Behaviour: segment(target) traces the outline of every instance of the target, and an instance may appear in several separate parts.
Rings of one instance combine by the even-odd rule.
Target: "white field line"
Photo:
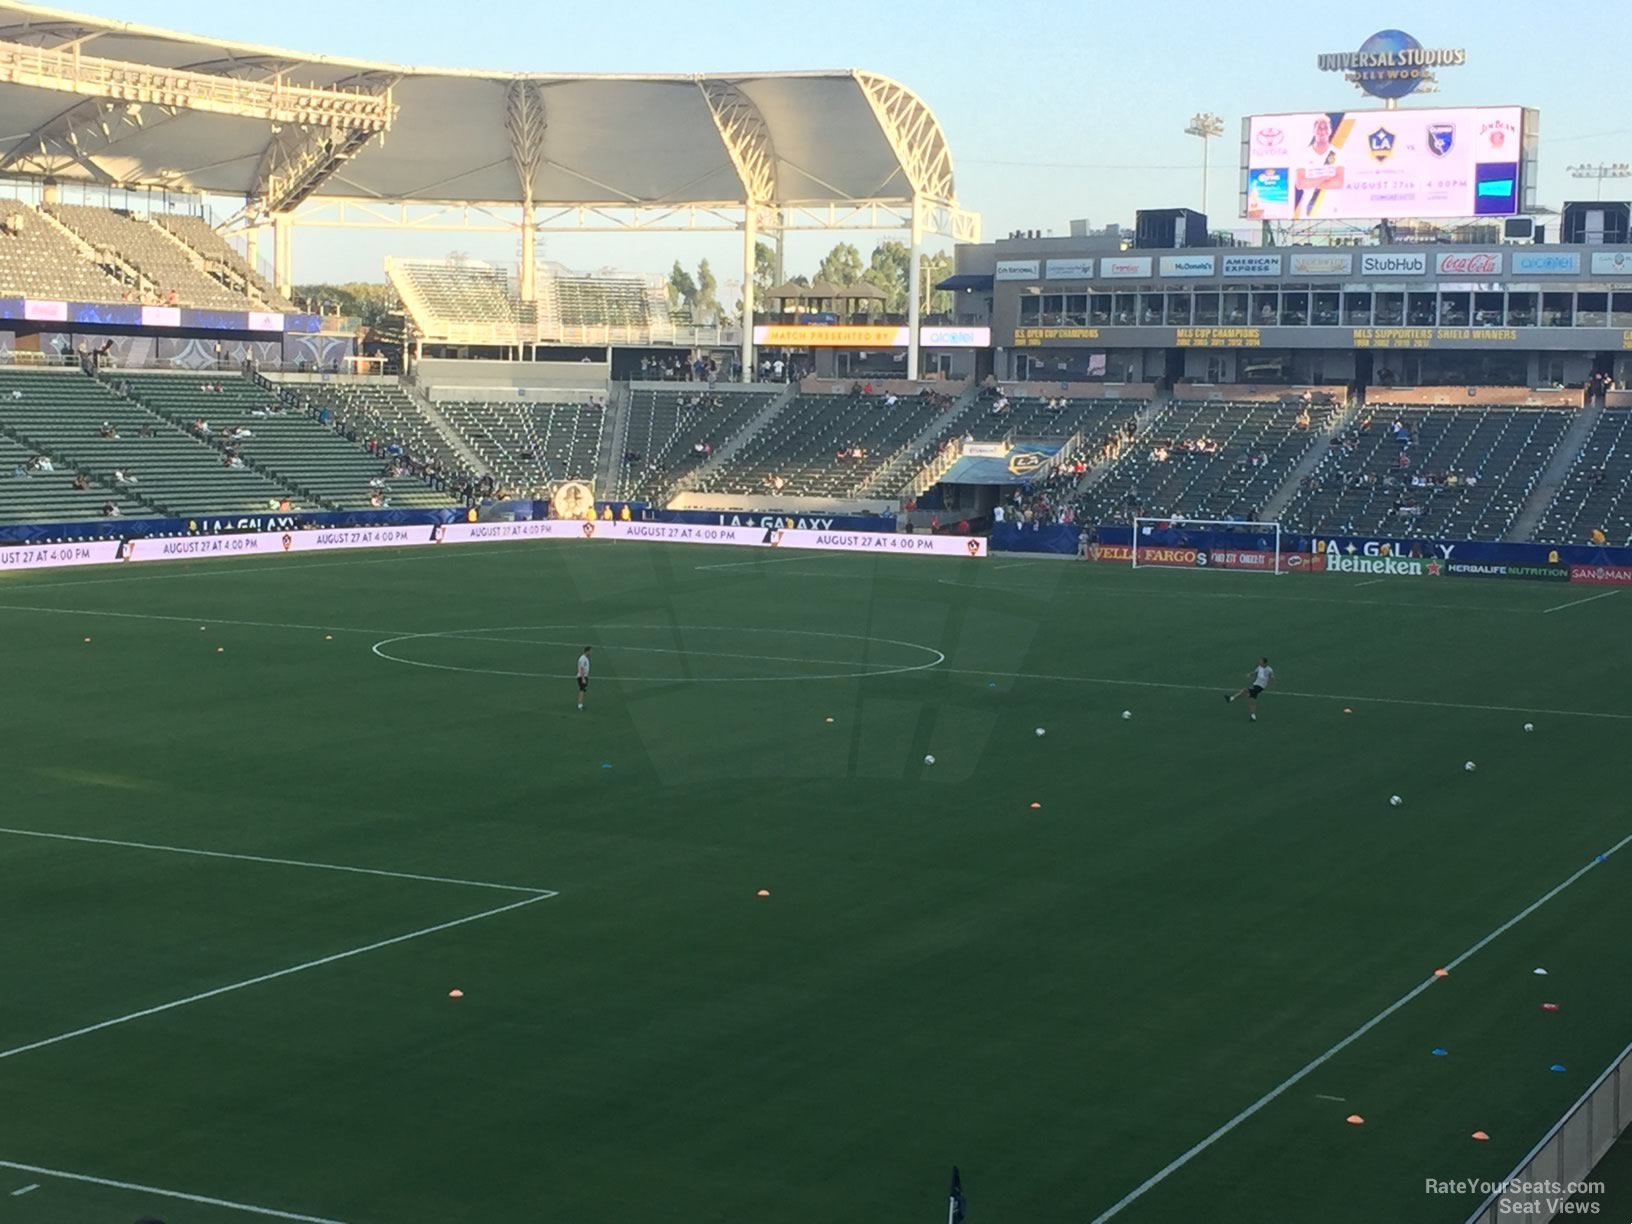
[[[1374,578],[1356,584],[1356,589],[1379,584],[1388,580],[1384,578]]]
[[[189,567],[156,573],[132,573],[127,569],[120,570],[120,576],[68,580],[57,582],[25,582],[0,579],[0,590],[63,590],[92,585],[273,572],[381,564],[457,555],[479,555],[523,551],[522,546],[495,544],[491,546],[482,545],[467,551],[466,545],[449,549],[412,545],[371,550],[358,550],[349,559],[303,563],[276,563],[268,565],[221,565],[222,559],[179,558],[171,562],[141,563],[142,567],[165,565],[183,565]],[[529,549],[558,542],[550,540],[528,542]],[[371,561],[356,553],[368,553],[374,557]]]
[[[1612,590],[1607,591],[1552,607],[1544,608],[1543,615],[1556,612],[1609,597],[1618,594],[1618,590]]]
[[[13,1162],[0,1160],[0,1167],[44,1177],[81,1183],[184,1201],[243,1213],[308,1224],[342,1224],[342,1222],[320,1217],[295,1213],[155,1187]]]
[[[395,871],[391,870],[202,849],[7,827],[0,827],[0,835],[26,837],[210,858],[356,874],[438,884],[454,885],[519,893],[542,898],[558,895],[555,891],[533,887]]]
[[[1277,687],[1273,693],[1280,697],[1338,702],[1384,704],[1484,712],[1545,714],[1553,716],[1632,721],[1632,713],[1566,710],[1373,696],[1326,694],[1294,691]],[[991,670],[939,667],[930,670],[938,673],[1012,679],[1200,692],[1223,692],[1229,685],[1209,685],[1053,674],[1004,672]]]
[[[742,561],[704,564],[693,566],[696,571],[708,571],[772,565],[800,562],[813,562],[843,558],[851,558],[863,554],[840,552],[825,557],[807,552],[803,552],[797,555],[768,558],[758,558]]]
[[[1429,976],[1404,995],[1223,1124],[1093,1219],[1092,1224],[1102,1224],[1114,1217],[1286,1092],[1438,982],[1439,977]],[[1447,970],[1453,970],[1569,888],[1592,870],[1632,843],[1632,835],[1628,835],[1604,853],[1595,857],[1549,891],[1443,966]]]
[[[536,903],[554,895],[541,893],[471,915],[414,931],[195,994],[12,1048],[0,1052],[0,1061],[52,1046],[107,1029],[355,957],[490,918]]]
[[[1469,613],[1534,614],[1538,609],[1489,607],[1476,604],[1453,604],[1290,595],[1265,592],[1194,591],[1185,590],[1179,599],[1258,600],[1282,603],[1331,604],[1358,607],[1383,607],[1406,611],[1427,610]],[[993,583],[971,582],[942,578],[935,580],[941,584],[991,592],[1054,598],[1064,595],[1098,598],[1149,598],[1155,596],[1173,597],[1172,592],[1149,588],[1133,589],[1087,587],[1075,589],[1063,589],[1057,586],[1018,586]],[[1218,572],[1197,570],[1197,574]]]
[[[492,637],[463,630],[408,632],[386,629],[237,620],[202,616],[196,617],[86,609],[70,609],[0,603],[0,611],[16,611],[58,615],[79,615],[186,623],[395,636],[401,638],[443,638],[494,641]],[[1277,688],[1277,695],[1290,698],[1382,704],[1482,712],[1527,713],[1563,717],[1632,721],[1632,713],[1570,710],[1389,697],[1309,693]],[[863,678],[869,675],[909,674],[926,670],[944,674],[1199,692],[1223,691],[1216,685],[943,667],[909,669],[906,673],[894,671],[844,673],[843,679]],[[1369,601],[1327,600],[1318,602],[1364,603]],[[1386,605],[1396,607],[1429,607],[1438,605]],[[614,629],[642,626],[608,626]],[[674,651],[683,655],[701,652]],[[808,664],[819,660],[797,660]],[[533,677],[535,673],[513,673]]]
[[[11,1192],[11,1197],[20,1197],[32,1192],[40,1188],[39,1183],[34,1183],[20,1188]]]

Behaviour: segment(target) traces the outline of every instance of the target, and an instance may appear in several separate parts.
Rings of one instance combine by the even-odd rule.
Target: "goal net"
[[[1133,519],[1132,567],[1136,568],[1226,569],[1272,573],[1284,573],[1280,523],[1138,517]]]

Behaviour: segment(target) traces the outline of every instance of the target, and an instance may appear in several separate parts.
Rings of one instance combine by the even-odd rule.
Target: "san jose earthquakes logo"
[[[1447,123],[1427,125],[1427,135],[1429,151],[1435,156],[1442,158],[1451,153],[1455,142],[1455,125]]]

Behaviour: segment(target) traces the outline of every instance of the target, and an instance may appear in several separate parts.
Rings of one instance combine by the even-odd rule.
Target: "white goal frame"
[[[1287,573],[1282,545],[1282,528],[1280,522],[1247,522],[1236,520],[1205,520],[1180,517],[1135,517],[1131,520],[1133,529],[1132,568],[1141,568],[1141,549],[1189,547],[1175,544],[1169,539],[1147,541],[1147,536],[1159,531],[1166,537],[1169,533],[1193,530],[1217,533],[1240,534],[1243,538],[1242,551],[1272,553],[1272,566],[1224,566],[1234,572],[1258,572],[1280,574]],[[1211,547],[1197,550],[1196,562],[1188,566],[1162,562],[1144,562],[1144,568],[1183,568],[1208,569],[1211,554],[1226,550]],[[1261,547],[1256,544],[1256,538],[1264,538],[1266,543]],[[1253,542],[1247,543],[1247,537],[1253,537]]]

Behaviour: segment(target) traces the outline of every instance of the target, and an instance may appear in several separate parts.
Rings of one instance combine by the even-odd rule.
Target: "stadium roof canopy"
[[[915,94],[888,78],[860,71],[662,76],[583,76],[446,70],[351,60],[227,42],[0,0],[0,174],[244,197],[263,215],[323,199],[500,206],[812,208],[912,202],[958,216],[950,152],[936,118]]]

